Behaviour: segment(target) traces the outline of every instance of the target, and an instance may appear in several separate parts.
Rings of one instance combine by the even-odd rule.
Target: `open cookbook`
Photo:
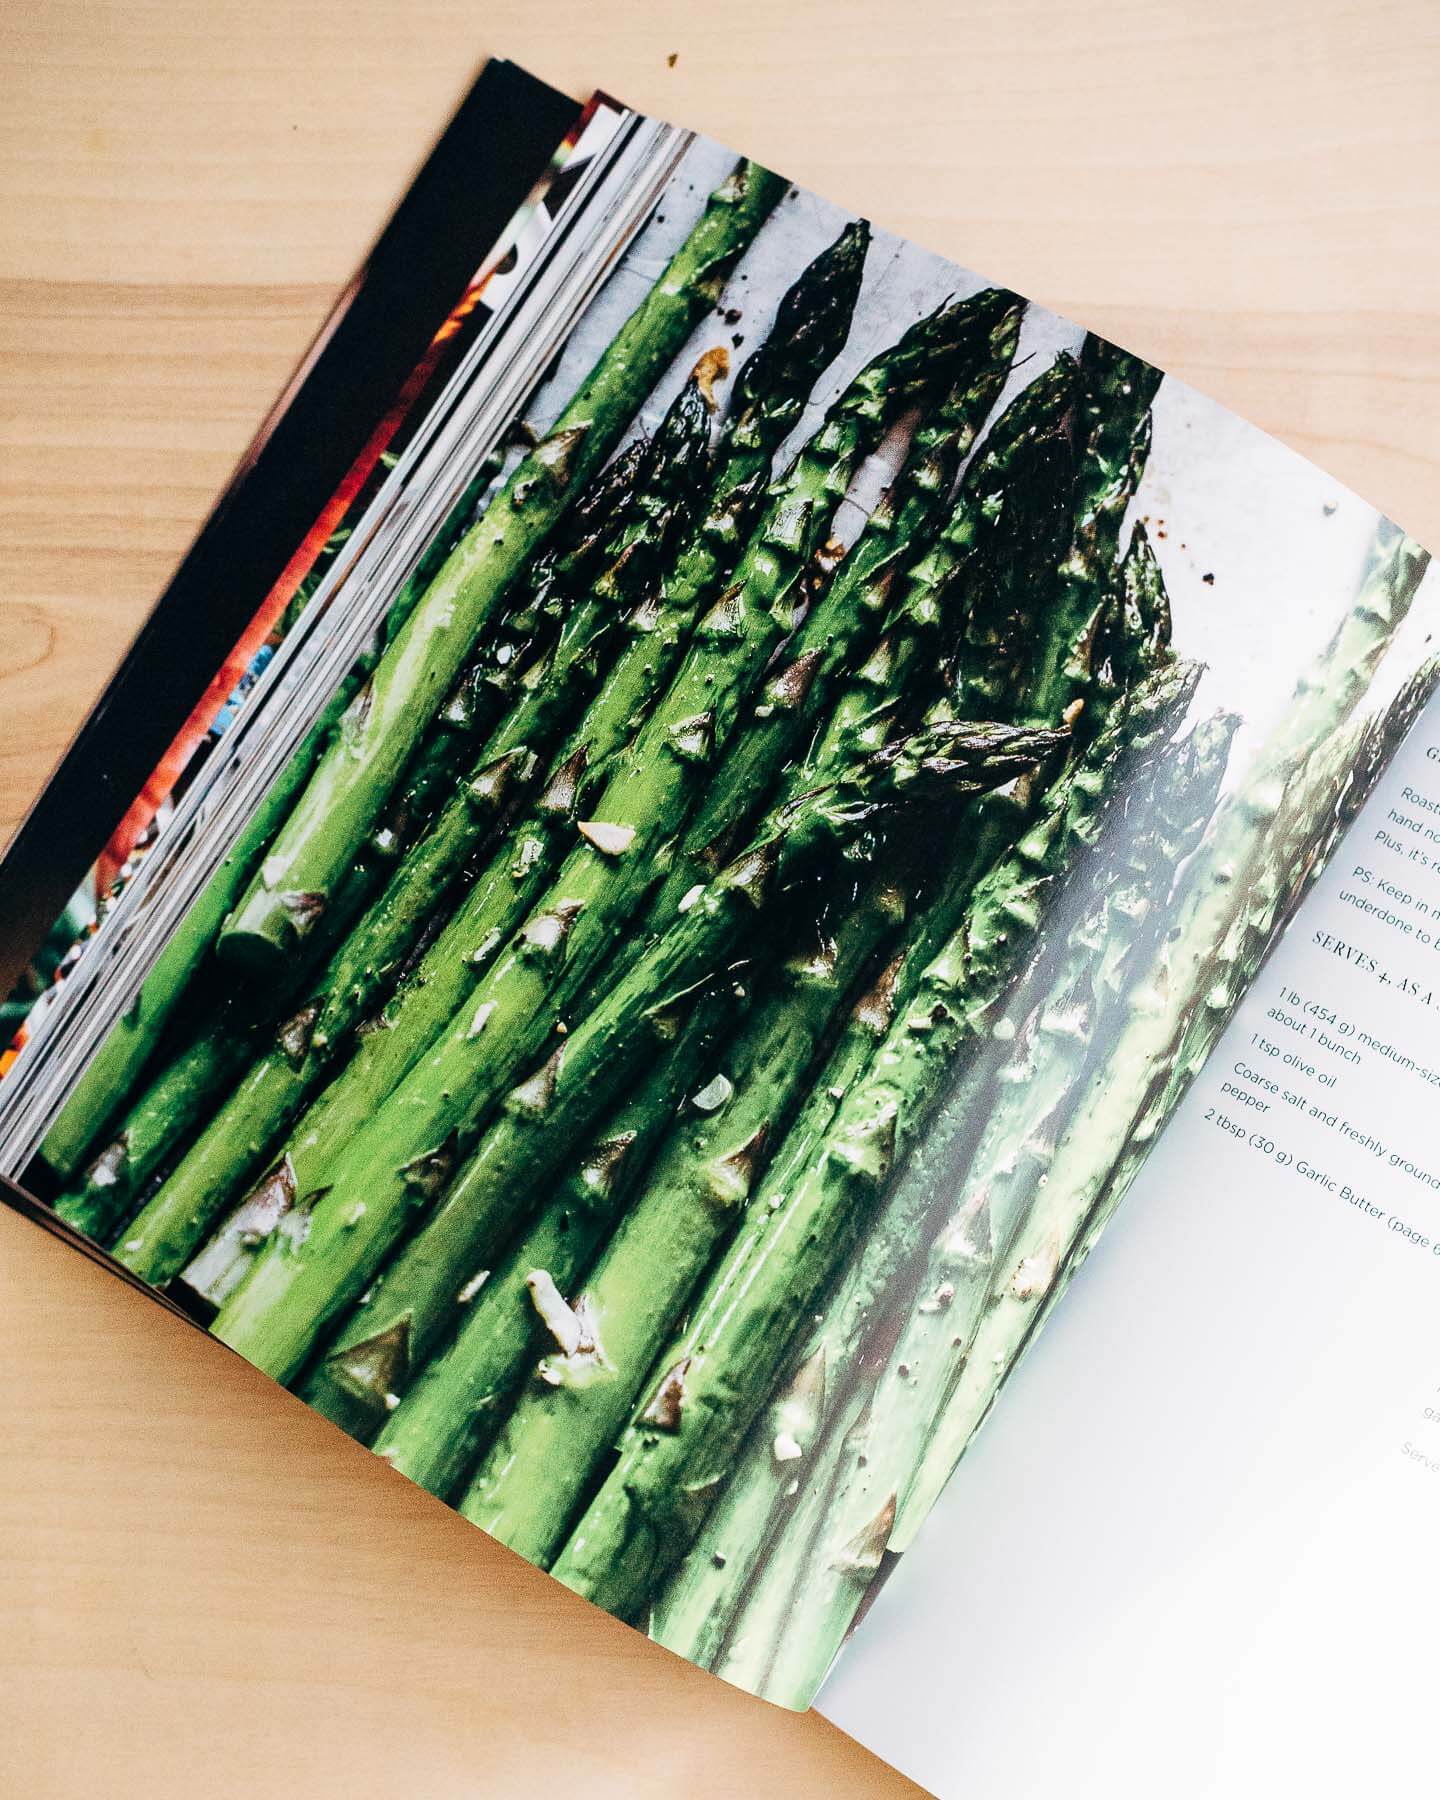
[[[185,1315],[476,1525],[670,1650],[773,1702],[826,1714],[939,1794],[1188,1796],[1294,1792],[1310,1770],[1393,1792],[1429,1765],[1440,1393],[1440,579],[1415,541],[1295,454],[1132,354],[687,132],[598,97],[583,109],[506,64],[492,64],[439,144],[0,867],[6,982],[0,1156],[5,1197]]]

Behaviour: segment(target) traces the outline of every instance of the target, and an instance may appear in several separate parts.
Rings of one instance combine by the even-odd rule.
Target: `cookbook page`
[[[579,1593],[724,1678],[790,1707],[808,1706],[841,1645],[916,1537],[983,1417],[1157,1140],[1286,920],[1434,686],[1437,584],[1421,546],[1290,453],[1130,353],[707,142],[620,111],[581,170],[563,169],[533,259],[522,258],[406,454],[353,517],[315,603],[311,661],[289,658],[219,741],[228,785],[185,841],[163,834],[41,1014],[0,1087],[0,1172],[20,1175],[66,1222],[380,1457]]]
[[[1014,1381],[818,1702],[829,1717],[938,1795],[1138,1797],[1410,1791],[1435,1768],[1431,1645],[1440,1589],[1433,1543],[1440,1506],[1440,1138],[1434,1126],[1440,1057],[1440,712],[1432,705],[1415,727],[1255,985],[1137,1180],[1124,1210]]]

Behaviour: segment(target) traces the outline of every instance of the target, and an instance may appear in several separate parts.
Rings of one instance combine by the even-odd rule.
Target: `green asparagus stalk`
[[[492,1433],[515,1386],[557,1328],[563,1332],[583,1324],[583,1307],[563,1303],[638,1184],[679,1105],[703,1117],[711,1084],[704,1075],[723,1023],[740,1001],[721,984],[685,997],[673,1012],[673,1035],[636,1089],[619,1104],[560,1180],[545,1208],[493,1272],[477,1271],[458,1292],[462,1322],[454,1343],[428,1364],[408,1392],[400,1395],[411,1358],[402,1333],[374,1334],[327,1358],[326,1412],[353,1435],[366,1439],[374,1431],[374,1395],[381,1390],[400,1399],[373,1444],[376,1452],[409,1478],[444,1499],[454,1498]],[[356,1373],[354,1416],[341,1417],[336,1403],[347,1366]]]
[[[1017,684],[1007,704],[1013,716],[1032,717],[1037,713],[1036,674],[1058,659],[1066,676],[1054,702],[1072,729],[1072,757],[1101,730],[1117,697],[1168,661],[1170,620],[1163,581],[1138,524],[1117,581],[1090,558],[1091,607],[1079,638],[1070,639],[1077,564],[1074,543],[1086,532],[1098,496],[1108,494],[1116,530],[1130,487],[1111,488],[1095,450],[1093,346],[1084,359],[1091,434],[1072,485],[1070,459],[1063,453],[1078,373],[1063,357],[1006,412],[966,480],[971,504],[949,530],[952,554],[986,553],[975,560],[983,629],[971,629],[953,675],[956,697],[993,691],[1001,685],[1011,646],[1032,618],[1033,672]],[[960,906],[978,878],[1013,841],[1040,794],[986,797],[973,854],[952,888],[950,905]],[[1054,521],[1069,491],[1072,518],[1066,584],[1057,595],[1051,563],[1057,526],[1031,532],[1035,517]],[[1124,421],[1130,436],[1129,470],[1132,486],[1148,452],[1148,416]],[[985,568],[986,560],[1000,565],[1012,597],[1008,623],[993,601],[998,582]],[[1013,503],[1010,490],[1018,482],[1029,496],[1028,503]],[[944,717],[955,700],[941,700],[930,717]]]
[[[357,1295],[402,1230],[417,1186],[430,1197],[447,1183],[510,1081],[542,1051],[559,1018],[650,889],[654,852],[676,833],[711,761],[730,734],[740,704],[794,620],[794,591],[854,468],[901,410],[947,375],[965,340],[968,316],[952,306],[917,325],[857,377],[776,488],[765,519],[741,558],[732,584],[701,623],[669,690],[621,758],[549,893],[476,987],[477,998],[394,1092],[381,1117],[362,1123],[325,1172],[326,1195],[314,1207],[303,1255],[267,1251],[215,1323],[216,1334],[274,1374],[293,1375],[317,1329]],[[353,1216],[362,1191],[366,1213]]]
[[[55,1201],[55,1213],[68,1224],[102,1242],[133,1212],[140,1188],[174,1140],[173,1114],[197,1118],[205,1104],[243,1069],[250,1053],[251,1034],[236,1008],[225,1007],[220,1022],[179,1053],[141,1093],[106,1144],[101,1147],[73,1187]]]
[[[565,705],[571,687],[586,674],[617,609],[616,566],[622,556],[657,557],[670,516],[686,506],[693,465],[704,455],[703,404],[693,384],[683,391],[652,446],[634,439],[587,485],[521,583],[521,592],[479,642],[408,769],[398,797],[382,813],[361,854],[361,864],[378,857],[395,860],[438,804],[449,798],[465,765],[480,751],[479,767],[492,763],[522,744],[533,753],[549,728],[548,708]]]
[[[1277,895],[1270,935],[1278,936],[1326,866],[1340,840],[1368,799],[1415,723],[1440,688],[1440,655],[1432,653],[1414,672],[1383,710],[1364,719],[1353,733],[1353,747],[1338,768],[1334,799],[1328,824],[1322,831],[1312,827],[1299,867],[1300,877]]]
[[[851,1011],[827,1059],[821,1079],[810,1088],[765,1177],[740,1233],[747,1234],[759,1204],[783,1205],[788,1185],[801,1181],[810,1162],[824,1144],[839,1102],[862,1077],[894,1023],[907,953],[903,949],[885,965]],[[658,1443],[662,1432],[674,1432],[682,1425],[688,1396],[691,1362],[683,1351],[673,1360],[668,1353],[653,1370],[653,1396],[630,1428],[646,1433],[646,1441]],[[823,1392],[824,1368],[813,1361],[802,1369],[775,1409],[775,1465],[781,1468],[793,1458],[793,1446],[811,1431],[811,1417]],[[557,1577],[574,1585],[588,1558],[587,1524],[594,1505],[570,1529],[555,1561],[553,1547],[547,1559]],[[687,1534],[699,1529],[723,1483],[686,1484],[678,1496]],[[713,1275],[702,1294],[701,1306],[715,1287]],[[721,1267],[732,1262],[734,1245]],[[620,1439],[622,1455],[629,1433]],[[722,1569],[726,1554],[717,1550]],[[605,1498],[608,1483],[597,1498]]]
[[[1151,442],[1150,407],[1161,379],[1160,371],[1093,335],[1087,337],[1080,356],[1080,409],[1076,489],[1070,546],[1062,561],[1052,626],[1033,659],[1028,687],[1034,718],[1057,717],[1074,700],[1077,674],[1083,679],[1085,647],[1115,557],[1125,512],[1143,473]]]
[[[914,1517],[940,1492],[992,1406],[1000,1388],[1081,1261],[1101,1202],[1107,1218],[1154,1138],[1138,1130],[1157,1086],[1163,1089],[1187,1010],[1202,999],[1186,977],[1194,974],[1193,955],[1204,965],[1203,942],[1218,921],[1203,917],[1218,897],[1208,857],[1177,942],[1163,946],[1154,972],[1129,1001],[1126,1020],[1107,1062],[1092,1078],[1076,1104],[1073,1124],[1056,1149],[1046,1184],[992,1272],[989,1292],[944,1412],[922,1455],[908,1493]],[[1119,1162],[1129,1162],[1123,1184],[1113,1174]]]
[[[857,1605],[865,1589],[859,1575],[879,1565],[865,1553],[872,1538],[858,1529],[849,1552],[815,1575],[808,1566],[816,1533],[828,1516],[831,1492],[841,1469],[863,1455],[874,1376],[889,1354],[898,1327],[881,1308],[887,1288],[920,1239],[938,1196],[956,1187],[993,1098],[995,1071],[987,1056],[972,1055],[825,1307],[774,1399],[753,1429],[743,1455],[697,1538],[651,1610],[650,1633],[659,1642],[740,1686],[792,1702],[772,1686],[772,1664],[780,1652],[769,1611],[802,1580],[854,1582]],[[989,1031],[995,1045],[1018,1036],[1033,1012],[1023,987]],[[968,1240],[964,1218],[953,1233],[957,1252]]]
[[[904,892],[881,876],[869,884],[864,903],[815,935],[788,962],[722,1057],[702,1115],[683,1121],[668,1138],[638,1204],[625,1217],[575,1303],[589,1325],[585,1349],[569,1353],[563,1344],[543,1361],[475,1476],[461,1504],[464,1514],[531,1560],[544,1562],[555,1552],[603,1457],[628,1418],[639,1388],[714,1252],[735,1226],[763,1166],[765,1145],[782,1139],[834,1013],[877,947],[904,920]]]
[[[1073,437],[1080,371],[1070,358],[1061,356],[1006,410],[965,481],[965,505],[955,519],[944,550],[964,573],[965,625],[943,692],[927,715],[932,721],[992,703],[1009,718],[1037,717],[1028,663],[1042,667],[1067,628],[1057,600],[1057,555],[1087,490],[1076,478]],[[1072,684],[1056,714],[1070,728],[1072,760],[1094,739],[1127,682],[1160,661],[1166,649],[1157,632],[1149,661],[1137,654],[1122,671],[1118,662],[1128,624],[1112,585],[1102,581],[1090,629],[1067,662]],[[948,905],[958,909],[976,882],[1015,842],[1044,789],[1033,782],[1016,792],[986,797],[970,835],[964,864],[952,877]]]
[[[1120,608],[1120,646],[1116,653],[1114,675],[1122,684],[1153,663],[1155,655],[1170,642],[1172,620],[1169,601],[1160,569],[1142,522],[1134,523],[1130,544],[1121,565],[1118,595],[1113,596]]]
[[[827,1304],[779,1392],[753,1429],[743,1456],[697,1539],[651,1611],[650,1630],[656,1640],[749,1690],[769,1693],[770,1665],[781,1648],[772,1637],[767,1612],[773,1598],[795,1584],[826,1511],[842,1460],[858,1455],[868,1423],[869,1384],[893,1341],[894,1329],[879,1308],[898,1261],[911,1253],[942,1182],[951,1182],[964,1141],[988,1101],[994,1073],[987,1059],[976,1056],[967,1061],[938,1121],[910,1160],[909,1171],[924,1161],[928,1181],[901,1180]],[[864,1535],[849,1546],[843,1562],[851,1576],[874,1566],[877,1551]],[[1029,1009],[1015,1001],[992,1029],[997,1043],[1018,1028]]]
[[[951,727],[891,749],[842,774],[833,785],[780,810],[754,845],[703,891],[670,930],[591,1011],[536,1074],[517,1087],[429,1222],[386,1274],[306,1385],[306,1398],[331,1416],[353,1423],[364,1396],[354,1368],[376,1337],[392,1345],[390,1392],[401,1392],[409,1370],[419,1366],[455,1319],[456,1297],[480,1260],[505,1239],[528,1198],[595,1125],[648,1046],[671,1001],[720,967],[737,937],[755,924],[755,912],[773,908],[804,870],[880,820],[901,797],[923,795],[937,783],[951,796],[1006,779],[1054,747],[1053,733],[996,734],[988,728]],[[372,1422],[385,1396],[370,1395]]]
[[[284,1150],[298,1194],[322,1185],[325,1160],[353,1129],[353,1119],[373,1114],[466,1000],[480,975],[544,889],[570,840],[584,791],[600,782],[665,685],[684,646],[692,616],[730,566],[737,540],[754,521],[774,450],[802,410],[809,388],[844,342],[860,284],[868,230],[857,223],[805,270],[781,302],[774,329],[741,370],[703,516],[652,595],[644,596],[629,614],[627,641],[580,723],[554,756],[537,802],[494,851],[457,911],[384,1010],[339,1077],[298,1125]],[[543,733],[528,719],[508,742],[536,741]],[[627,582],[636,570],[625,564]]]
[[[322,912],[411,754],[431,714],[514,577],[557,522],[574,495],[603,464],[642,401],[705,310],[713,305],[729,270],[777,203],[785,184],[756,164],[742,161],[712,197],[702,218],[610,345],[541,443],[527,455],[444,565],[345,716],[338,740],[321,757],[261,868],[220,933],[219,949],[233,963],[261,971],[274,970],[296,942],[295,915]]]
[[[360,656],[161,950],[131,1008],[117,1021],[87,1065],[48,1130],[41,1151],[45,1163],[60,1178],[69,1180],[134,1093],[135,1085],[212,946],[221,925],[259,865],[260,859],[325,749],[332,742],[348,706],[367,679],[383,647],[406,620],[428,584],[472,520],[477,504],[493,474],[483,466],[442,524],[430,549],[396,596],[378,641]],[[329,537],[287,611],[287,626],[308,601],[351,532],[348,522]],[[97,1230],[104,1231],[123,1203],[118,1199],[97,1221]]]
[[[1048,599],[1054,585],[1056,552],[1072,505],[1073,465],[1070,442],[1079,373],[1071,358],[1062,356],[1020,394],[993,427],[980,454],[967,473],[948,525],[901,579],[888,633],[869,663],[861,668],[806,757],[790,771],[783,792],[796,793],[830,763],[873,743],[897,704],[904,705],[904,673],[935,641],[942,619],[938,599],[952,586],[961,591],[945,610],[958,613],[963,628],[950,648],[947,688],[927,714],[933,723],[964,707],[966,696],[1002,692],[1017,645],[1032,638],[1043,647],[1055,631]],[[1030,782],[1019,792],[986,797],[969,837],[966,870],[951,884],[949,904],[957,907],[973,882],[1013,840],[1040,790]],[[1021,685],[1006,699],[1007,712],[1023,713],[1026,689]],[[1097,661],[1108,652],[1098,631],[1091,636],[1091,654]]]
[[[554,1101],[538,1113],[527,1105],[512,1106],[494,1123],[433,1218],[374,1285],[301,1391],[310,1404],[355,1435],[367,1439],[384,1421],[385,1397],[354,1378],[351,1365],[368,1363],[368,1346],[378,1338],[403,1348],[404,1360],[392,1359],[388,1393],[403,1393],[409,1370],[420,1367],[457,1318],[456,1294],[464,1288],[471,1262],[546,1181],[574,1131],[568,1111],[552,1124],[561,1107]],[[726,1052],[720,1072],[727,1099],[666,1155],[667,1182],[680,1158],[697,1165],[690,1185],[708,1189],[709,1137],[741,1109],[728,1105],[730,1092],[749,1083],[767,1114],[766,1135],[773,1137],[790,1099],[775,1081],[781,1070],[789,1087],[797,1084],[828,1017],[824,1007],[837,1003],[865,945],[873,946],[895,913],[888,884],[875,883],[837,939],[791,966],[780,991],[770,993]],[[513,1362],[497,1373],[494,1357],[516,1354],[516,1344],[496,1346],[483,1326],[478,1339],[490,1361],[485,1380],[492,1388],[513,1377]],[[459,1345],[452,1357],[459,1369],[472,1351]],[[533,1235],[543,1233],[555,1206],[551,1201]],[[708,1210],[719,1230],[725,1221],[712,1204]],[[753,1081],[749,1071],[758,1064],[767,1072]],[[599,1077],[608,1083],[618,1071],[610,1069]],[[574,1067],[575,1049],[567,1045],[567,1059]]]
[[[1075,425],[1079,376],[1074,360],[1063,354],[1017,401],[1012,411],[1025,407],[1026,400],[1050,398],[1062,409],[1058,416],[1041,414],[1041,427],[1026,445],[1031,477],[1025,482],[1003,481],[1004,467],[991,468],[983,457],[972,490],[973,536],[983,527],[990,540],[989,554],[974,559],[968,585],[966,630],[957,662],[954,698],[960,715],[1011,716],[1025,687],[1026,668],[1036,639],[1054,634],[1056,572],[1071,526],[1075,480]],[[1034,717],[1059,718],[1061,709],[1056,708]]]
[[[271,1032],[260,1055],[252,1058],[234,1089],[135,1218],[125,1225],[112,1252],[121,1264],[155,1285],[164,1285],[179,1272],[244,1181],[248,1181],[344,1047],[372,1001],[395,976],[434,907],[440,904],[466,846],[502,815],[527,764],[518,750],[473,774],[338,949],[304,1002]],[[236,1242],[252,1240],[256,1220],[283,1198],[286,1209],[296,1198],[293,1166],[283,1155],[260,1181],[259,1213],[242,1201],[243,1224],[225,1232]],[[172,1136],[183,1114],[177,1102],[168,1115]],[[162,1107],[156,1126],[163,1132],[167,1117]]]
[[[1168,731],[1193,694],[1194,671],[1159,670],[1116,713],[1088,755],[1050,789],[1045,814],[1014,853],[1002,859],[967,897],[958,921],[944,903],[933,908],[899,978],[895,1022],[856,1080],[822,1077],[817,1106],[837,1087],[817,1148],[798,1172],[785,1160],[772,1167],[666,1365],[661,1388],[680,1382],[662,1430],[641,1416],[624,1435],[616,1466],[569,1538],[553,1570],[568,1585],[620,1616],[633,1616],[680,1559],[776,1375],[787,1343],[842,1263],[891,1171],[922,1135],[956,1054],[973,1040],[1003,999],[1039,923],[1041,902],[1081,845],[1092,842],[1098,819],[1134,757]]]
[[[1203,1063],[1279,933],[1326,862],[1396,742],[1406,731],[1431,688],[1431,664],[1423,664],[1386,713],[1343,729],[1370,684],[1397,625],[1405,619],[1429,564],[1428,553],[1387,522],[1381,523],[1356,602],[1312,672],[1301,681],[1282,722],[1263,750],[1269,779],[1251,781],[1226,818],[1235,839],[1232,891],[1236,897],[1228,924],[1213,945],[1203,999],[1178,1046],[1168,1087],[1155,1105],[1166,1117]]]
[[[1042,867],[1056,832],[1080,845],[1093,823],[1083,810],[1087,798],[1103,806],[1111,787],[1103,769],[1107,745],[1117,729],[1123,737],[1137,723],[1145,736],[1143,684],[1149,679],[1163,696],[1166,670],[1173,662],[1167,641],[1156,638],[1151,656],[1138,661],[1123,685],[1117,661],[1124,650],[1119,596],[1111,590],[1088,639],[1085,664],[1075,663],[1076,684],[1084,689],[1063,712],[1071,740],[1065,765],[1044,770],[1041,779],[984,797],[977,807],[976,821],[960,864],[949,874],[940,928],[943,935],[985,889],[983,882],[1005,882],[996,869],[1017,869],[1028,860]],[[1001,661],[1008,653],[1008,634],[1000,631],[990,647],[972,638],[956,671],[955,689],[963,690],[969,673],[982,682],[992,653]],[[1023,685],[1009,707],[1022,717],[1028,709]],[[947,716],[953,702],[944,698],[931,709],[931,721]],[[1035,575],[1037,589],[1047,587],[1044,565]],[[1189,673],[1173,677],[1182,686],[1194,678]],[[1025,920],[1026,929],[1038,929],[1041,919]],[[1040,632],[1045,632],[1047,614],[1041,614]],[[1003,909],[999,930],[1004,937]]]
[[[171,1280],[329,1071],[354,1030],[384,995],[471,855],[532,776],[537,755],[593,681],[596,656],[632,590],[661,554],[673,524],[691,505],[709,429],[700,386],[693,380],[683,389],[648,451],[627,450],[581,499],[556,556],[544,560],[526,610],[548,606],[565,615],[554,650],[486,743],[479,763],[335,953],[309,995],[252,1061],[253,1041],[230,1045],[226,1017],[201,1041],[232,1057],[240,1083],[136,1219],[125,1228],[115,1254],[126,1267],[157,1285]],[[232,1252],[223,1258],[226,1289],[255,1249],[256,1220],[270,1216],[278,1199],[292,1205],[297,1191],[294,1162],[282,1156],[238,1207],[241,1217],[222,1230]],[[156,1095],[149,1111],[157,1157],[173,1148],[189,1113],[188,1095],[172,1091]],[[437,774],[421,770],[421,782],[436,785],[454,764],[447,752]],[[523,614],[514,621],[517,652],[528,631]],[[133,1132],[125,1154],[129,1167],[137,1163]],[[424,803],[406,799],[398,810],[413,814]],[[488,655],[476,671],[485,679],[493,673]]]
[[[517,838],[479,879],[455,930],[489,951],[460,963],[465,991],[536,903],[573,841],[574,825],[603,788],[616,760],[645,720],[673,674],[699,608],[731,565],[761,501],[772,452],[799,415],[810,385],[843,344],[860,283],[869,229],[861,221],[850,227],[802,275],[783,299],[771,336],[742,370],[722,442],[719,469],[705,517],[656,592],[636,607],[628,620],[628,639],[600,694],[553,766],[545,803],[517,830]],[[400,1047],[409,1043],[417,1053],[464,997],[454,981],[455,959],[437,949],[423,1031],[398,1020],[386,1080],[398,1081]]]
[[[670,1610],[680,1599],[693,1600],[686,1572],[714,1531],[717,1541],[734,1542],[744,1500],[754,1498],[754,1464],[765,1487],[781,1485],[783,1530],[767,1539],[758,1569],[732,1614],[722,1607],[714,1625],[727,1628],[709,1666],[729,1683],[799,1711],[806,1704],[795,1697],[818,1686],[813,1671],[824,1669],[843,1642],[842,1632],[830,1627],[830,1614],[846,1626],[872,1593],[885,1562],[886,1509],[873,1510],[849,1538],[839,1538],[834,1521],[857,1510],[850,1502],[853,1482],[863,1481],[868,1462],[865,1449],[873,1417],[873,1350],[866,1344],[845,1386],[835,1377],[840,1394],[832,1398],[818,1377],[831,1374],[826,1363],[806,1365],[756,1426],[744,1462],[652,1615],[651,1636],[666,1644],[677,1627]],[[774,1611],[781,1594],[799,1594],[805,1621],[776,1633]],[[812,1602],[806,1584],[816,1570],[821,1591]],[[812,1453],[807,1446],[818,1433],[823,1413],[825,1429]],[[814,1632],[804,1645],[794,1640],[803,1629]],[[806,1403],[806,1385],[816,1389],[816,1400]]]
[[[859,291],[869,234],[864,222],[856,222],[808,267],[783,298],[771,334],[738,376],[733,409],[724,429],[716,478],[704,518],[651,599],[631,616],[631,639],[607,683],[599,706],[568,747],[568,758],[581,759],[584,793],[598,792],[617,757],[669,683],[701,608],[732,568],[761,514],[773,453],[799,419],[811,387],[844,344]]]
[[[310,1056],[315,1022],[325,1004],[321,995],[316,994],[279,1022],[236,998],[223,1003],[216,1018],[156,1076],[121,1122],[121,1127],[74,1188],[56,1202],[57,1215],[101,1241],[120,1231],[117,1259],[157,1285],[169,1280],[213,1217],[266,1152],[270,1130],[324,1067],[320,1052]],[[369,959],[382,925],[400,919],[415,932],[424,924],[423,901],[434,898],[435,886],[423,878],[437,859],[430,852],[445,840],[436,835],[424,840],[414,861],[392,880],[343,942],[321,979],[346,982],[345,993],[359,996],[363,985],[383,979],[388,966]],[[497,816],[513,778],[514,758],[503,759],[465,785],[465,804],[474,830]],[[136,1195],[162,1164],[178,1158],[175,1166],[132,1220]],[[346,899],[357,903],[374,887],[383,868],[376,868]],[[269,994],[273,1006],[294,1000],[291,982]],[[239,1083],[203,1126],[218,1094]]]
[[[219,1096],[240,1077],[255,1054],[257,1041],[274,1032],[277,1014],[283,1011],[305,971],[298,958],[283,984],[274,984],[261,1003],[251,994],[225,994],[212,1018],[159,1069],[115,1126],[114,1132],[73,1186],[54,1203],[58,1217],[102,1242],[132,1215],[146,1185],[165,1161],[174,1159]],[[325,924],[343,932],[379,883],[402,831],[413,831],[423,816],[424,797],[454,760],[459,739],[454,731],[437,733],[386,828],[387,845],[372,847],[348,880],[342,899]]]

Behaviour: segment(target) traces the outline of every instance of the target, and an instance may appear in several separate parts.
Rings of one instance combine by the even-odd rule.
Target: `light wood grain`
[[[598,86],[739,145],[810,186],[1105,331],[1253,417],[1432,542],[1439,542],[1440,13],[1426,0],[1121,0],[1103,8],[1058,1],[731,0],[721,8],[648,0],[472,7],[443,0],[210,3],[35,0],[0,17],[0,836],[12,828],[119,656],[265,408],[484,54],[507,53],[576,93]],[[595,1800],[680,1794],[893,1795],[910,1790],[816,1718],[794,1719],[726,1690],[592,1612],[416,1492],[244,1366],[17,1219],[0,1216],[0,1333],[7,1370],[0,1435],[0,1723],[7,1791],[32,1795],[511,1796],[558,1784]]]

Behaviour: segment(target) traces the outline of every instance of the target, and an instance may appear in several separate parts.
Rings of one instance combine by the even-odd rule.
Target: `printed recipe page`
[[[1433,1632],[1440,1592],[1434,1543],[1440,1464],[1440,711],[1431,704],[1296,916],[1087,1266],[1034,1349],[819,1701],[827,1715],[940,1795],[1204,1797],[1429,1791],[1434,1783]]]

